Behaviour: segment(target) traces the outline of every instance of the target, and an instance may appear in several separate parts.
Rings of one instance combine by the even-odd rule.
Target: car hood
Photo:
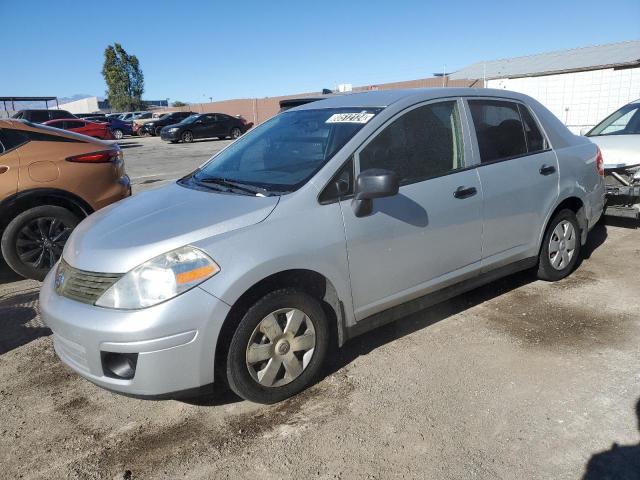
[[[175,183],[167,186],[141,193],[112,205],[93,214],[78,225],[65,245],[63,257],[73,267],[91,272],[124,273],[156,256],[184,245],[261,222],[272,212],[278,203],[279,197],[262,197],[195,190]]]
[[[610,168],[637,165],[640,164],[640,135],[607,135],[605,136],[598,136],[588,137],[592,142],[599,146],[602,152],[605,168]]]

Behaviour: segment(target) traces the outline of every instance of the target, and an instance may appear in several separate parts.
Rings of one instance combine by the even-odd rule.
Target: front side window
[[[587,136],[623,135],[640,134],[640,104],[636,103],[627,105],[618,110],[611,115],[587,133]]]
[[[293,111],[285,112],[274,117],[241,137],[182,182],[188,186],[188,181],[209,185],[213,182],[222,180],[262,188],[266,193],[289,192],[297,189],[303,185],[323,166],[359,131],[382,109],[376,108],[348,108],[325,109]]]
[[[66,121],[65,124],[65,129],[74,129],[81,128],[85,126],[85,124],[84,122],[76,121]]]
[[[418,107],[404,114],[389,125],[368,144],[359,154],[360,171],[375,168],[390,170],[398,174],[403,184],[410,183],[442,175],[464,167],[464,150],[457,102],[454,100]]]
[[[38,123],[48,121],[49,119],[48,111],[44,110],[34,110],[36,111],[32,111],[28,119],[33,122]]]
[[[525,154],[527,150],[524,130],[517,103],[497,100],[469,100],[469,106],[475,129],[482,163],[497,161]]]

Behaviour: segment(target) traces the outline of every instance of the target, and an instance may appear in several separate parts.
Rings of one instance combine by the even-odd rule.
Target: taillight
[[[604,177],[604,165],[603,156],[601,151],[599,147],[597,147],[596,162],[596,167],[597,171],[600,176]]]
[[[106,163],[111,162],[117,160],[118,156],[118,150],[107,150],[109,151],[104,151],[88,153],[69,157],[66,158],[66,160],[71,162],[88,163]]]

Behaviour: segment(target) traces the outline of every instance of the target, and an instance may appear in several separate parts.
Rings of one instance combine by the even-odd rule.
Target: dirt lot
[[[591,234],[586,260],[570,278],[555,284],[534,281],[527,273],[513,276],[368,334],[347,344],[319,384],[289,401],[270,407],[249,404],[223,392],[211,398],[193,402],[136,400],[106,392],[79,378],[55,358],[48,330],[39,322],[36,282],[18,281],[4,269],[0,269],[0,462],[3,478],[323,478],[327,479],[380,478],[579,479],[593,455],[611,448],[613,442],[632,447],[601,458],[633,476],[633,459],[640,459],[639,424],[633,409],[640,398],[640,231],[624,226],[601,225]],[[190,170],[224,142],[177,146],[171,163],[158,139],[142,139],[127,150],[128,166],[139,187],[146,188]],[[153,165],[156,154],[163,162]],[[141,183],[159,177],[159,182]]]

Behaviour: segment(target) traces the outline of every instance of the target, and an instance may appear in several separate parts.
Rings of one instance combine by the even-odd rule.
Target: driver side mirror
[[[396,173],[388,170],[380,169],[369,169],[360,173],[356,179],[355,194],[351,204],[356,217],[362,217],[372,214],[373,199],[377,198],[390,197],[398,194],[399,188],[399,178]]]

